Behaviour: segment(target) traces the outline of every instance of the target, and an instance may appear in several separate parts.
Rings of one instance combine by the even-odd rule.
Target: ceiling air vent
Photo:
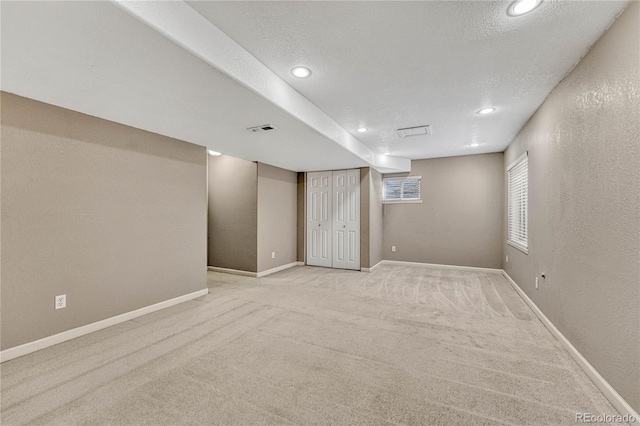
[[[431,130],[429,125],[425,125],[421,126],[412,127],[397,129],[396,132],[400,138],[405,138],[414,136],[427,135],[431,135]]]
[[[276,127],[269,124],[264,124],[266,125],[263,125],[247,128],[247,130],[255,133],[259,132],[263,132],[272,130],[277,129]]]

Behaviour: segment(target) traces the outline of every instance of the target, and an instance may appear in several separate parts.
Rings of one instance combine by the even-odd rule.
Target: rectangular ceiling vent
[[[400,138],[405,138],[414,136],[427,135],[431,135],[431,129],[429,125],[425,125],[421,126],[412,127],[397,129],[396,132]]]
[[[277,129],[276,127],[269,124],[264,124],[266,125],[263,125],[247,128],[247,130],[255,133],[259,132],[263,132]]]

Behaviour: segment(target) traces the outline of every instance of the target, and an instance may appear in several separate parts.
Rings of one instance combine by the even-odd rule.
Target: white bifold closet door
[[[357,169],[328,172],[315,172],[307,174],[307,265],[360,270],[360,171]]]
[[[333,171],[333,229],[332,236],[333,262],[332,266],[336,268],[360,270],[360,213],[359,209],[360,203],[360,170],[355,170]]]
[[[332,172],[315,172],[307,174],[307,264],[314,266],[332,267],[331,246],[332,212]]]

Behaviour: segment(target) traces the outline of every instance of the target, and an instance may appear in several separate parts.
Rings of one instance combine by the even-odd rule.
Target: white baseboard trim
[[[288,264],[283,265],[267,270],[259,272],[252,272],[246,271],[227,268],[208,266],[208,271],[213,271],[232,274],[237,275],[258,278],[266,276],[289,268],[297,266],[303,266],[304,262],[295,261]]]
[[[382,260],[370,268],[361,268],[361,271],[364,272],[372,272],[383,264],[386,261]]]
[[[454,265],[430,264],[430,263],[411,262],[390,260],[384,260],[380,262],[386,265],[416,266],[432,268],[451,269],[480,272],[491,273],[501,274],[504,271],[502,269],[498,269],[477,267],[460,266]]]
[[[533,311],[543,324],[562,345],[569,353],[576,362],[609,401],[618,411],[622,415],[633,416],[638,421],[640,421],[640,416],[624,399],[598,372],[554,325],[537,306],[506,272],[503,269],[502,274],[505,278]]]
[[[194,299],[208,294],[208,289],[203,289],[198,291],[171,299],[132,311],[69,330],[50,336],[4,350],[0,352],[0,363],[67,341],[108,327],[128,321],[132,319]]]
[[[227,268],[208,266],[208,270],[211,271],[219,272],[237,275],[244,276],[253,277],[257,277],[257,272],[252,272],[246,271]]]
[[[298,266],[300,262],[295,261],[288,264],[282,265],[265,271],[259,272],[257,273],[257,277],[262,277],[293,267]]]

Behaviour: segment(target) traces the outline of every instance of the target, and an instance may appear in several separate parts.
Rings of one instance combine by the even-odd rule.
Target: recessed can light
[[[392,154],[389,152],[385,152],[382,154],[387,156]]]
[[[214,156],[220,156],[221,154],[221,153],[216,151],[210,150],[208,150],[208,154]]]
[[[477,111],[478,114],[487,114],[491,113],[495,111],[495,108],[491,107],[485,107],[487,108],[483,108]]]
[[[310,76],[311,72],[309,68],[308,68],[300,66],[292,68],[291,73],[295,76],[299,78],[305,78]]]
[[[360,133],[363,133],[368,131],[368,129],[364,127],[359,127],[361,128],[357,128],[356,131]]]
[[[508,10],[508,14],[512,16],[519,16],[529,12],[533,10],[539,6],[542,2],[542,0],[517,0],[511,4]]]

